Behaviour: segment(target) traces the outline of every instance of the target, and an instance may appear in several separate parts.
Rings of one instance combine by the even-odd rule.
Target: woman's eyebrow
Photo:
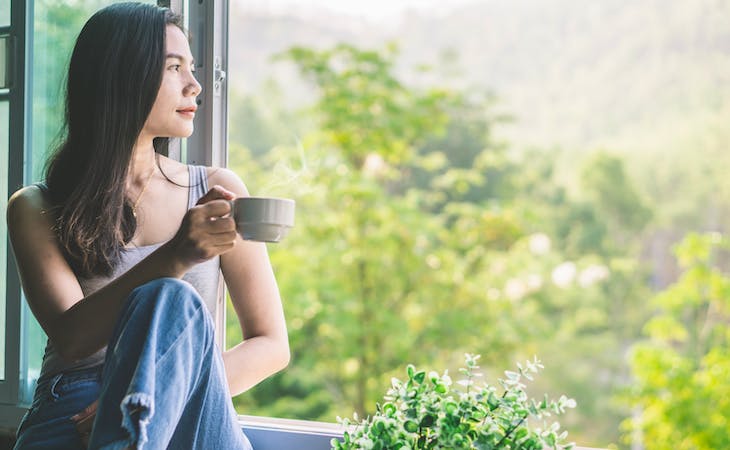
[[[185,62],[187,60],[183,55],[175,53],[168,53],[166,56],[167,59],[172,58],[180,60],[181,62]],[[195,64],[194,59],[190,59],[190,64],[194,65]]]

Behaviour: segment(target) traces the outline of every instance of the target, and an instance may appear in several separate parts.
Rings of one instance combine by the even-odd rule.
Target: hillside
[[[423,62],[436,66],[430,78],[461,87],[478,86],[493,90],[500,99],[500,109],[517,117],[514,124],[503,131],[512,143],[545,147],[556,145],[576,149],[600,146],[644,147],[666,141],[667,134],[682,132],[685,118],[725,114],[730,98],[730,2],[722,0],[619,0],[587,2],[579,0],[487,0],[461,7],[439,18],[419,11],[403,15],[398,26],[373,23],[321,11],[305,15],[272,15],[250,9],[243,11],[233,2],[231,20],[230,72],[234,91],[255,92],[263,81],[272,76],[287,86],[286,96],[294,105],[303,101],[305,87],[285,64],[272,65],[268,57],[293,45],[324,47],[343,41],[375,47],[390,39],[400,43],[404,69]]]

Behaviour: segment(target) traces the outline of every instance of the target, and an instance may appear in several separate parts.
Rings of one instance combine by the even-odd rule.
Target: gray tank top
[[[195,266],[183,276],[183,280],[187,281],[198,291],[207,307],[214,321],[216,332],[216,338],[219,348],[223,348],[224,332],[224,303],[222,278],[220,274],[220,258],[217,257]],[[103,276],[88,278],[79,278],[79,282],[85,297],[101,288],[117,277],[124,273],[163,244],[159,243],[147,246],[124,248],[120,260],[109,277]],[[40,378],[49,377],[63,371],[83,369],[103,364],[106,351],[106,346],[94,354],[81,360],[70,362],[63,359],[57,352],[52,342],[48,339],[46,347],[41,370]],[[205,166],[188,166],[190,182],[188,197],[188,209],[193,207],[197,202],[208,190],[207,174]]]

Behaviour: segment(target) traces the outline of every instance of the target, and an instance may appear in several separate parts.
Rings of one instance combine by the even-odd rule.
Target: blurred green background
[[[297,225],[285,242],[269,246],[285,304],[293,353],[289,369],[234,400],[240,413],[333,421],[336,416],[367,415],[407,364],[456,374],[465,352],[482,354],[482,367],[492,381],[517,361],[537,355],[547,367],[531,390],[573,396],[579,405],[560,421],[579,445],[608,448],[695,449],[730,448],[730,394],[726,233],[730,203],[727,169],[730,161],[730,3],[713,1],[556,1],[475,2],[449,8],[417,7],[391,18],[346,13],[346,1],[336,11],[274,2],[232,2],[231,23],[230,165],[244,180],[253,194],[289,196],[297,200]],[[229,343],[241,336],[229,310]]]

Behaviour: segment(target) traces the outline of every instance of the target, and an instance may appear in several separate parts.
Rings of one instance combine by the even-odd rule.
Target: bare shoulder
[[[8,201],[6,214],[8,224],[11,229],[17,224],[42,215],[48,211],[49,206],[45,196],[41,188],[36,185],[31,185],[22,188],[12,194]]]
[[[13,194],[8,201],[6,214],[8,234],[16,252],[16,256],[23,254],[23,249],[37,248],[55,240],[54,224],[55,220],[51,212],[51,208],[46,196],[39,186],[31,185],[20,189]]]
[[[188,165],[162,155],[159,155],[159,165],[165,176],[166,177],[179,185],[186,186],[188,182]]]
[[[221,186],[226,189],[233,192],[239,196],[248,196],[249,194],[245,185],[238,175],[230,169],[225,168],[207,167],[208,183],[210,187],[217,185]]]

